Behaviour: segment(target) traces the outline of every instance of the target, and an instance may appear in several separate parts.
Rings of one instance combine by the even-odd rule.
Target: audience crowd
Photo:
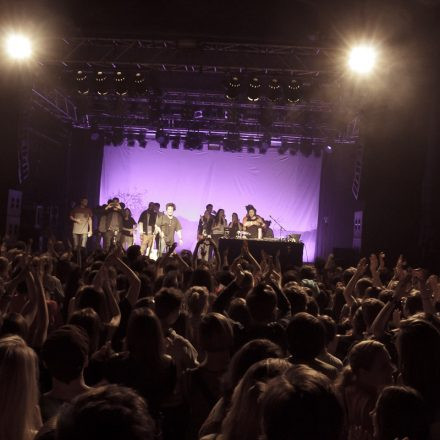
[[[333,257],[300,267],[281,267],[278,255],[251,255],[245,240],[240,257],[230,261],[216,249],[211,262],[197,259],[197,250],[175,253],[175,245],[156,262],[141,254],[140,247],[132,244],[125,252],[118,244],[107,252],[98,249],[88,255],[83,248],[75,252],[62,242],[50,240],[45,254],[32,253],[32,243],[1,244],[0,267],[0,440],[56,439],[61,440],[259,440],[440,440],[440,287],[438,277],[421,269],[410,269],[402,257],[395,263],[387,262],[384,253],[361,259],[356,267],[338,268]]]

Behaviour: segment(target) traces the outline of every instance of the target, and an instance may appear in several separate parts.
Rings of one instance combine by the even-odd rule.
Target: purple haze
[[[165,210],[165,203],[173,201],[177,206],[176,215],[182,223],[184,244],[182,248],[193,249],[195,245],[198,220],[207,203],[212,203],[215,209],[224,208],[229,222],[232,212],[237,212],[241,221],[245,213],[245,205],[252,204],[256,207],[259,215],[268,220],[271,214],[286,230],[281,236],[291,233],[300,233],[305,244],[304,261],[313,261],[315,253],[315,246],[319,199],[321,159],[314,157],[305,158],[299,154],[294,156],[287,154],[281,155],[274,149],[269,150],[266,154],[232,153],[220,151],[171,149],[163,149],[154,141],[149,141],[146,149],[124,146],[119,147],[105,146],[101,180],[100,203],[105,204],[109,198],[117,196],[130,208],[136,221],[150,201],[161,202],[161,210]],[[280,237],[280,228],[272,221],[275,237]]]

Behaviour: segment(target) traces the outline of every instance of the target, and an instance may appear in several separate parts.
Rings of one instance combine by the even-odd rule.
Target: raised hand
[[[429,276],[426,282],[426,285],[430,287],[431,291],[434,293],[437,291],[438,287],[438,283],[439,283],[437,275],[434,274]]]
[[[324,267],[325,270],[329,270],[334,268],[335,266],[334,256],[331,252],[331,254],[329,254]]]
[[[408,286],[410,286],[412,277],[411,274],[406,273],[405,276],[400,279],[394,291],[393,295],[392,300],[396,302],[400,301],[407,291]]]
[[[364,274],[368,266],[367,258],[363,257],[358,263],[356,270],[356,275],[361,276]]]
[[[369,259],[370,263],[370,269],[372,273],[377,271],[379,266],[379,262],[377,257],[376,254],[371,254]]]
[[[235,276],[235,281],[238,286],[241,286],[245,276],[244,271],[241,265],[239,264],[238,263],[234,272]]]
[[[245,255],[249,254],[249,249],[248,242],[245,240],[243,240],[243,242],[241,252],[242,255]]]
[[[380,262],[379,266],[379,270],[381,270],[385,269],[385,254],[384,252],[380,252],[379,257],[379,262]]]

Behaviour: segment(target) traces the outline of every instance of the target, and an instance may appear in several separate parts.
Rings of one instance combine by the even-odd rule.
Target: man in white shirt
[[[80,204],[73,209],[70,214],[70,218],[73,223],[73,245],[75,250],[80,247],[85,248],[87,242],[87,238],[92,236],[92,217],[93,215],[91,209],[87,207],[88,203],[87,197],[80,200]]]

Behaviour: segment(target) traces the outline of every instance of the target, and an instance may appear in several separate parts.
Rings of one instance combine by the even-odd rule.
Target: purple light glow
[[[109,198],[116,196],[130,208],[136,221],[150,201],[161,203],[161,211],[167,202],[174,202],[177,206],[176,215],[182,223],[184,244],[182,248],[191,249],[195,246],[199,216],[203,214],[206,204],[211,202],[216,210],[224,208],[229,222],[233,212],[237,212],[241,221],[245,214],[245,205],[253,204],[263,218],[268,219],[271,214],[287,231],[280,234],[279,228],[273,221],[271,226],[277,238],[293,233],[302,233],[301,240],[305,243],[304,261],[313,261],[315,254],[316,231],[318,214],[321,162],[321,158],[311,157],[306,158],[301,155],[279,155],[275,149],[269,149],[265,155],[246,153],[226,153],[222,151],[203,150],[192,151],[180,149],[160,148],[156,141],[149,141],[147,149],[130,148],[125,144],[117,148],[105,146],[101,178],[100,203],[105,204]]]

